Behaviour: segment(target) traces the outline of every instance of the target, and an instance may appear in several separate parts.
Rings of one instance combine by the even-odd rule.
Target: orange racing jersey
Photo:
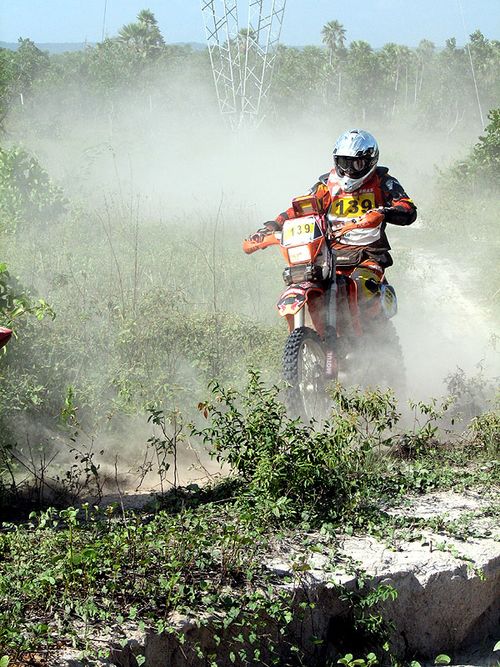
[[[310,193],[316,196],[320,204],[321,211],[326,214],[333,231],[369,211],[376,208],[382,208],[384,213],[384,219],[377,229],[355,231],[350,235],[343,237],[341,243],[355,247],[362,246],[373,248],[383,252],[391,250],[385,231],[386,224],[407,225],[412,224],[416,218],[416,208],[412,200],[408,196],[397,179],[391,176],[386,167],[378,167],[370,177],[360,188],[352,192],[347,192],[342,189],[341,180],[334,169],[328,174],[321,176],[317,183],[311,188]],[[280,228],[286,220],[295,217],[295,212],[292,206],[276,218],[276,222]]]

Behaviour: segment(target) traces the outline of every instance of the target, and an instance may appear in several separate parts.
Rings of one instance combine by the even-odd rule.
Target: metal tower
[[[249,7],[246,50],[245,48],[245,64],[243,80],[242,109],[242,114],[251,116],[258,119],[262,101],[268,93],[272,80],[286,4],[286,0],[249,0]]]
[[[248,19],[246,23],[246,30],[239,30],[238,13],[238,0],[201,0],[201,7],[205,24],[208,46],[220,110],[234,128],[249,123],[255,125],[262,119],[262,103],[269,91],[277,55],[280,36],[287,0],[248,0]]]
[[[223,116],[228,116],[232,125],[239,112],[239,101],[241,86],[240,52],[238,46],[238,15],[237,0],[201,0],[201,7],[204,18],[207,41],[219,106]]]

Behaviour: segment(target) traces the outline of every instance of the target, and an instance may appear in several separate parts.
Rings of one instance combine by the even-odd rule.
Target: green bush
[[[333,397],[334,409],[330,418],[320,426],[313,422],[306,425],[288,416],[285,407],[279,400],[279,388],[266,386],[253,371],[246,391],[242,393],[222,388],[217,382],[212,384],[213,398],[211,402],[201,404],[200,409],[211,421],[210,426],[197,432],[218,460],[229,465],[244,483],[244,498],[257,505],[263,513],[278,519],[311,521],[316,522],[337,520],[352,512],[366,499],[376,467],[373,454],[385,439],[384,433],[397,419],[393,396],[379,391],[366,393],[354,392],[347,394],[337,387]]]
[[[500,395],[497,397],[491,410],[483,413],[472,420],[470,428],[473,439],[473,443],[490,456],[498,461],[500,453]]]
[[[20,223],[28,223],[34,219],[46,221],[52,221],[60,215],[66,208],[66,202],[60,188],[53,183],[48,174],[35,157],[20,147],[5,149],[0,147],[0,231],[14,229]]]
[[[478,142],[474,148],[469,169],[472,174],[479,178],[483,178],[487,182],[497,186],[500,179],[500,108],[496,108],[491,110],[488,115],[490,121],[485,130],[485,135],[480,137]]]
[[[489,122],[485,129],[485,134],[481,136],[466,159],[461,160],[441,174],[441,185],[458,193],[464,194],[464,187],[466,183],[466,192],[472,192],[481,198],[488,196],[489,190],[498,193],[498,185],[500,178],[500,108],[494,108],[488,113]],[[477,201],[475,207],[477,212]]]

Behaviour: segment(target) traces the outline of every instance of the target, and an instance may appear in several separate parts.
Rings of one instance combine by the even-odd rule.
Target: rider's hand
[[[247,239],[248,240],[257,243],[261,243],[265,237],[271,234],[280,229],[279,225],[274,221],[269,221],[263,224],[265,226],[258,230]]]
[[[368,227],[375,227],[382,223],[385,217],[384,209],[381,207],[377,209],[373,209],[368,211],[358,219],[358,224]]]
[[[270,232],[266,228],[262,228],[247,238],[247,240],[251,241],[255,243],[261,243],[264,239]]]

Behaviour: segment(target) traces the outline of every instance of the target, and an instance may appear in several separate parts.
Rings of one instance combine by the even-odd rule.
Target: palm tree
[[[148,8],[140,11],[137,17],[138,22],[144,26],[147,30],[149,38],[149,45],[159,47],[166,45],[158,27],[158,23],[153,13]]]
[[[345,49],[344,47],[345,41],[346,31],[341,23],[336,20],[326,23],[321,32],[322,40],[328,49],[329,53],[329,65],[332,69],[334,58],[337,62],[338,77],[337,92],[337,96],[340,101],[341,97],[342,79],[342,72],[339,64],[340,56],[344,53]]]
[[[120,30],[118,36],[118,41],[134,48],[144,55],[150,55],[162,48],[165,44],[163,37],[158,27],[157,21],[153,14],[150,10],[144,9],[137,16],[137,22],[124,25]]]
[[[118,41],[125,44],[137,48],[139,51],[143,46],[147,38],[147,33],[142,25],[138,23],[130,23],[123,26],[118,33]]]
[[[325,44],[329,51],[329,62],[331,67],[334,56],[338,56],[344,48],[346,31],[341,23],[336,20],[334,20],[327,23],[322,29],[321,34],[323,43]]]

